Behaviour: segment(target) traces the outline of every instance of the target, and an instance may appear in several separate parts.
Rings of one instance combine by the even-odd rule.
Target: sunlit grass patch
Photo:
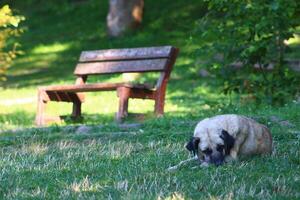
[[[42,45],[36,46],[33,50],[32,48],[32,53],[35,54],[43,54],[59,52],[64,51],[70,48],[71,45],[68,43],[63,44],[61,43],[55,43],[51,45]]]
[[[174,193],[167,197],[163,198],[159,196],[158,199],[159,200],[184,200],[185,198],[183,197],[185,196],[177,192],[174,192]]]
[[[25,153],[32,154],[37,156],[45,154],[48,150],[48,148],[47,144],[33,143],[29,145],[24,145],[21,147],[21,151]]]
[[[78,181],[75,181],[69,186],[72,191],[78,193],[83,192],[87,192],[89,191],[93,192],[98,191],[102,191],[100,190],[104,187],[100,185],[96,183],[96,184],[91,183],[91,182],[88,176],[86,177],[82,180]]]

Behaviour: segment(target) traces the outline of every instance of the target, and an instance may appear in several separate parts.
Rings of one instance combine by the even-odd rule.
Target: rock
[[[76,130],[76,126],[66,126],[62,128],[64,132],[68,132],[69,133],[77,131]]]
[[[135,129],[140,128],[142,124],[137,123],[134,123],[130,124],[119,124],[118,127],[122,129]]]
[[[276,116],[270,116],[270,121],[274,123],[277,123],[282,126],[288,127],[291,128],[296,126],[287,120],[284,120]]]
[[[270,121],[273,122],[279,122],[283,120],[278,117],[273,115],[274,116],[270,116]]]
[[[205,69],[200,69],[199,71],[199,75],[202,77],[207,77],[211,76],[209,72]]]
[[[248,116],[249,118],[254,120],[258,122],[264,119],[264,117],[260,116]]]
[[[75,133],[78,134],[85,134],[89,133],[89,132],[91,129],[91,127],[84,125],[82,125],[78,127]]]
[[[291,128],[296,126],[287,120],[283,121],[281,121],[278,123],[282,126],[288,127]]]

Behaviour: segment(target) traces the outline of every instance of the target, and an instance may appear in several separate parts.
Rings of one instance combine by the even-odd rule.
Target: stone
[[[119,124],[118,127],[122,129],[136,129],[141,127],[141,124],[137,123],[134,123],[130,124]]]
[[[273,122],[279,122],[283,120],[278,117],[274,115],[273,115],[271,116],[270,117],[270,121]]]
[[[89,132],[91,129],[91,127],[84,125],[82,125],[78,127],[75,133],[78,134],[85,134],[89,133]]]
[[[200,69],[199,71],[199,75],[202,77],[207,77],[211,76],[209,72],[205,69]]]
[[[284,120],[286,121],[282,121],[278,123],[282,126],[288,127],[291,128],[296,126],[287,120]]]

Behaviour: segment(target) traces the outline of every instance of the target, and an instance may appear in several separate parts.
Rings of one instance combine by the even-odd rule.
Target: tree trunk
[[[107,16],[107,22],[108,32],[109,36],[113,37],[117,37],[121,35],[126,31],[130,29],[134,29],[135,28],[141,23],[143,14],[144,0],[109,0],[109,12]]]

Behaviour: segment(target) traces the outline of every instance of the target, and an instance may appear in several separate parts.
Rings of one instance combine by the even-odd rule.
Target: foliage
[[[12,59],[15,58],[15,57],[17,53],[16,49],[17,43],[15,43],[11,46],[9,47],[7,40],[11,37],[13,36],[17,36],[20,32],[22,30],[18,29],[19,22],[25,19],[23,16],[13,15],[12,11],[7,4],[1,8],[0,9],[0,82],[5,80],[5,74],[7,69],[11,63]],[[9,48],[9,50],[6,49]]]
[[[285,55],[287,47],[284,44],[284,40],[291,38],[295,32],[295,28],[300,25],[300,2],[296,0],[275,0],[271,1],[267,0],[256,1],[250,0],[207,0],[208,10],[207,15],[197,22],[197,37],[200,41],[200,46],[199,51],[200,55],[204,55],[209,64],[209,69],[215,73],[219,78],[223,79],[223,91],[226,93],[237,92],[242,94],[246,93],[258,100],[267,100],[271,103],[281,102],[286,99],[287,95],[299,92],[299,74],[296,74],[290,70],[285,62]],[[236,70],[233,66],[241,62],[244,70]],[[268,67],[274,68],[268,72]]]

